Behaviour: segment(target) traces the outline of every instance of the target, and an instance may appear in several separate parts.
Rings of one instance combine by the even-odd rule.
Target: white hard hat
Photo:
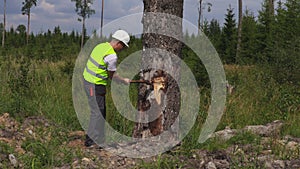
[[[126,31],[122,30],[119,30],[115,32],[112,36],[114,38],[122,42],[128,47],[129,47],[128,42],[129,44],[130,38],[130,37],[128,33]]]

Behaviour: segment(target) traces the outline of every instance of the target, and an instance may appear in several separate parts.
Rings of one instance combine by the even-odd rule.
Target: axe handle
[[[146,80],[131,80],[131,83],[143,83],[150,84],[152,83]]]

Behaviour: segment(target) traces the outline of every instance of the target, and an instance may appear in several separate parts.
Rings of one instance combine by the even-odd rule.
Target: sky
[[[73,30],[80,32],[82,24],[77,20],[78,16],[75,11],[75,3],[70,0],[38,0],[37,6],[32,8],[31,15],[31,32],[38,33],[46,32],[54,29],[54,27],[59,25],[63,32],[69,32]],[[125,16],[143,12],[143,0],[104,0],[104,26]],[[218,20],[222,25],[224,21],[224,17],[226,13],[226,9],[231,5],[237,15],[237,0],[204,0],[204,3],[210,2],[212,5],[211,12],[204,11],[204,18],[210,20],[214,18]],[[15,28],[21,24],[27,26],[27,16],[21,14],[22,2],[24,0],[7,0],[7,25],[6,30],[13,26]],[[184,0],[184,19],[197,26],[198,14],[198,7],[199,5],[198,0]],[[89,35],[93,30],[97,30],[100,26],[100,18],[101,0],[94,0],[92,7],[97,12],[86,20],[86,27]],[[244,9],[248,8],[257,16],[258,12],[261,8],[261,4],[263,0],[244,0]],[[0,0],[0,22],[3,23],[3,8],[4,4],[3,0]],[[132,26],[133,22],[127,24]]]

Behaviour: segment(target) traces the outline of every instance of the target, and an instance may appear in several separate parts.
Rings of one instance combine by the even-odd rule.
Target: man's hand
[[[116,73],[113,71],[108,71],[109,77],[111,79],[115,80],[120,83],[122,83],[128,85],[130,84],[131,80],[132,79],[124,78],[120,76]]]
[[[125,78],[123,80],[126,85],[129,85],[131,81],[131,79]]]

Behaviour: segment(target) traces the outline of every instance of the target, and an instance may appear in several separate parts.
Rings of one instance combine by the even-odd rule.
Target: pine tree
[[[207,31],[205,32],[206,36],[210,39],[211,42],[214,46],[218,52],[220,52],[219,47],[220,49],[220,44],[222,32],[220,25],[220,24],[217,19],[212,19],[207,27]]]
[[[227,14],[225,16],[225,21],[224,26],[222,32],[221,42],[220,49],[220,54],[223,61],[224,62],[228,64],[231,64],[236,62],[235,57],[236,59],[236,46],[237,42],[236,39],[237,35],[236,20],[234,19],[235,15],[233,11],[233,8],[231,8],[231,4],[227,10]]]
[[[287,0],[285,4],[286,8],[284,8],[281,2],[279,2],[277,10],[276,20],[274,28],[273,44],[272,53],[270,61],[270,66],[272,70],[273,75],[278,82],[283,83],[299,83],[300,79],[299,73],[300,71],[300,27],[300,0]]]
[[[261,58],[261,62],[269,62],[272,56],[271,55],[273,54],[271,54],[273,46],[274,26],[275,19],[272,10],[273,10],[273,6],[270,6],[270,0],[264,0],[263,5],[262,3],[262,8],[259,12],[258,21],[258,30],[260,33],[258,37],[259,46],[258,51],[261,51],[261,55],[260,53]]]
[[[256,63],[258,59],[257,56],[257,49],[256,51],[257,45],[257,41],[256,43],[257,35],[257,22],[256,22],[254,14],[247,9],[246,9],[245,13],[243,17],[242,39],[242,41],[240,57],[239,63],[242,64],[252,64]]]

